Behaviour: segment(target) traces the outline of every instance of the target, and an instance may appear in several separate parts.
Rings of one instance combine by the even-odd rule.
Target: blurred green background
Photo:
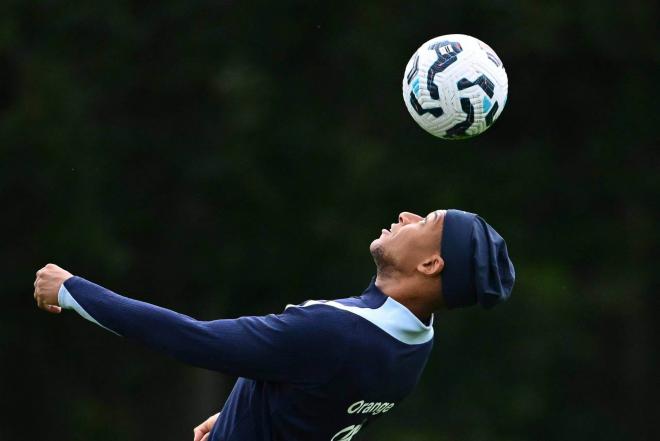
[[[375,270],[367,246],[403,210],[423,213],[450,206],[480,213],[506,238],[519,275],[512,301],[490,312],[475,309],[437,315],[435,349],[418,389],[397,410],[360,434],[363,441],[436,441],[645,440],[658,439],[658,225],[658,9],[651,0],[551,2],[514,0],[313,2],[149,1],[4,1],[0,5],[0,166],[2,297],[5,302],[0,320],[0,440],[190,440],[193,426],[220,409],[235,379],[183,365],[105,332],[70,312],[56,317],[37,310],[32,299],[34,272],[49,261],[124,294],[204,319],[278,312],[288,303],[360,294]],[[422,41],[446,33],[469,33],[492,45],[506,66],[510,85],[509,101],[499,121],[483,136],[463,142],[438,141],[416,126],[402,102],[400,89],[405,63]]]

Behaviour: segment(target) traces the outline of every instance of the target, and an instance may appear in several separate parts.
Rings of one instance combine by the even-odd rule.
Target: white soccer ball
[[[476,136],[489,128],[500,115],[505,105],[508,92],[508,81],[506,72],[500,59],[488,45],[471,36],[459,34],[452,34],[433,38],[422,45],[412,56],[405,69],[403,80],[403,96],[407,109],[418,124],[425,130],[435,136],[445,139],[462,139]]]

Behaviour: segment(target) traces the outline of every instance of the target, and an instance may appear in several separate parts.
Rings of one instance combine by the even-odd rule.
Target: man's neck
[[[408,283],[404,280],[385,276],[378,274],[376,278],[375,285],[385,294],[403,305],[415,315],[418,319],[424,323],[429,323],[431,317],[435,309],[435,307],[425,300],[426,296],[418,292],[419,290],[414,287],[412,283]]]

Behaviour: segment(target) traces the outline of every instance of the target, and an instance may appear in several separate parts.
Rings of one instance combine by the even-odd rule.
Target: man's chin
[[[380,237],[375,239],[371,242],[371,243],[369,248],[372,255],[373,255],[376,250],[381,247],[382,247],[382,242]]]
[[[377,273],[383,273],[389,270],[392,266],[391,261],[387,257],[385,249],[382,242],[381,237],[373,241],[370,246],[370,252],[372,256],[377,269]]]

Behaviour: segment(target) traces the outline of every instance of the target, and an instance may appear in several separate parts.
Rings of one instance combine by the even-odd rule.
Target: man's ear
[[[438,254],[434,254],[422,262],[417,266],[417,270],[423,274],[429,276],[435,276],[439,274],[443,270],[444,266],[444,261]]]

